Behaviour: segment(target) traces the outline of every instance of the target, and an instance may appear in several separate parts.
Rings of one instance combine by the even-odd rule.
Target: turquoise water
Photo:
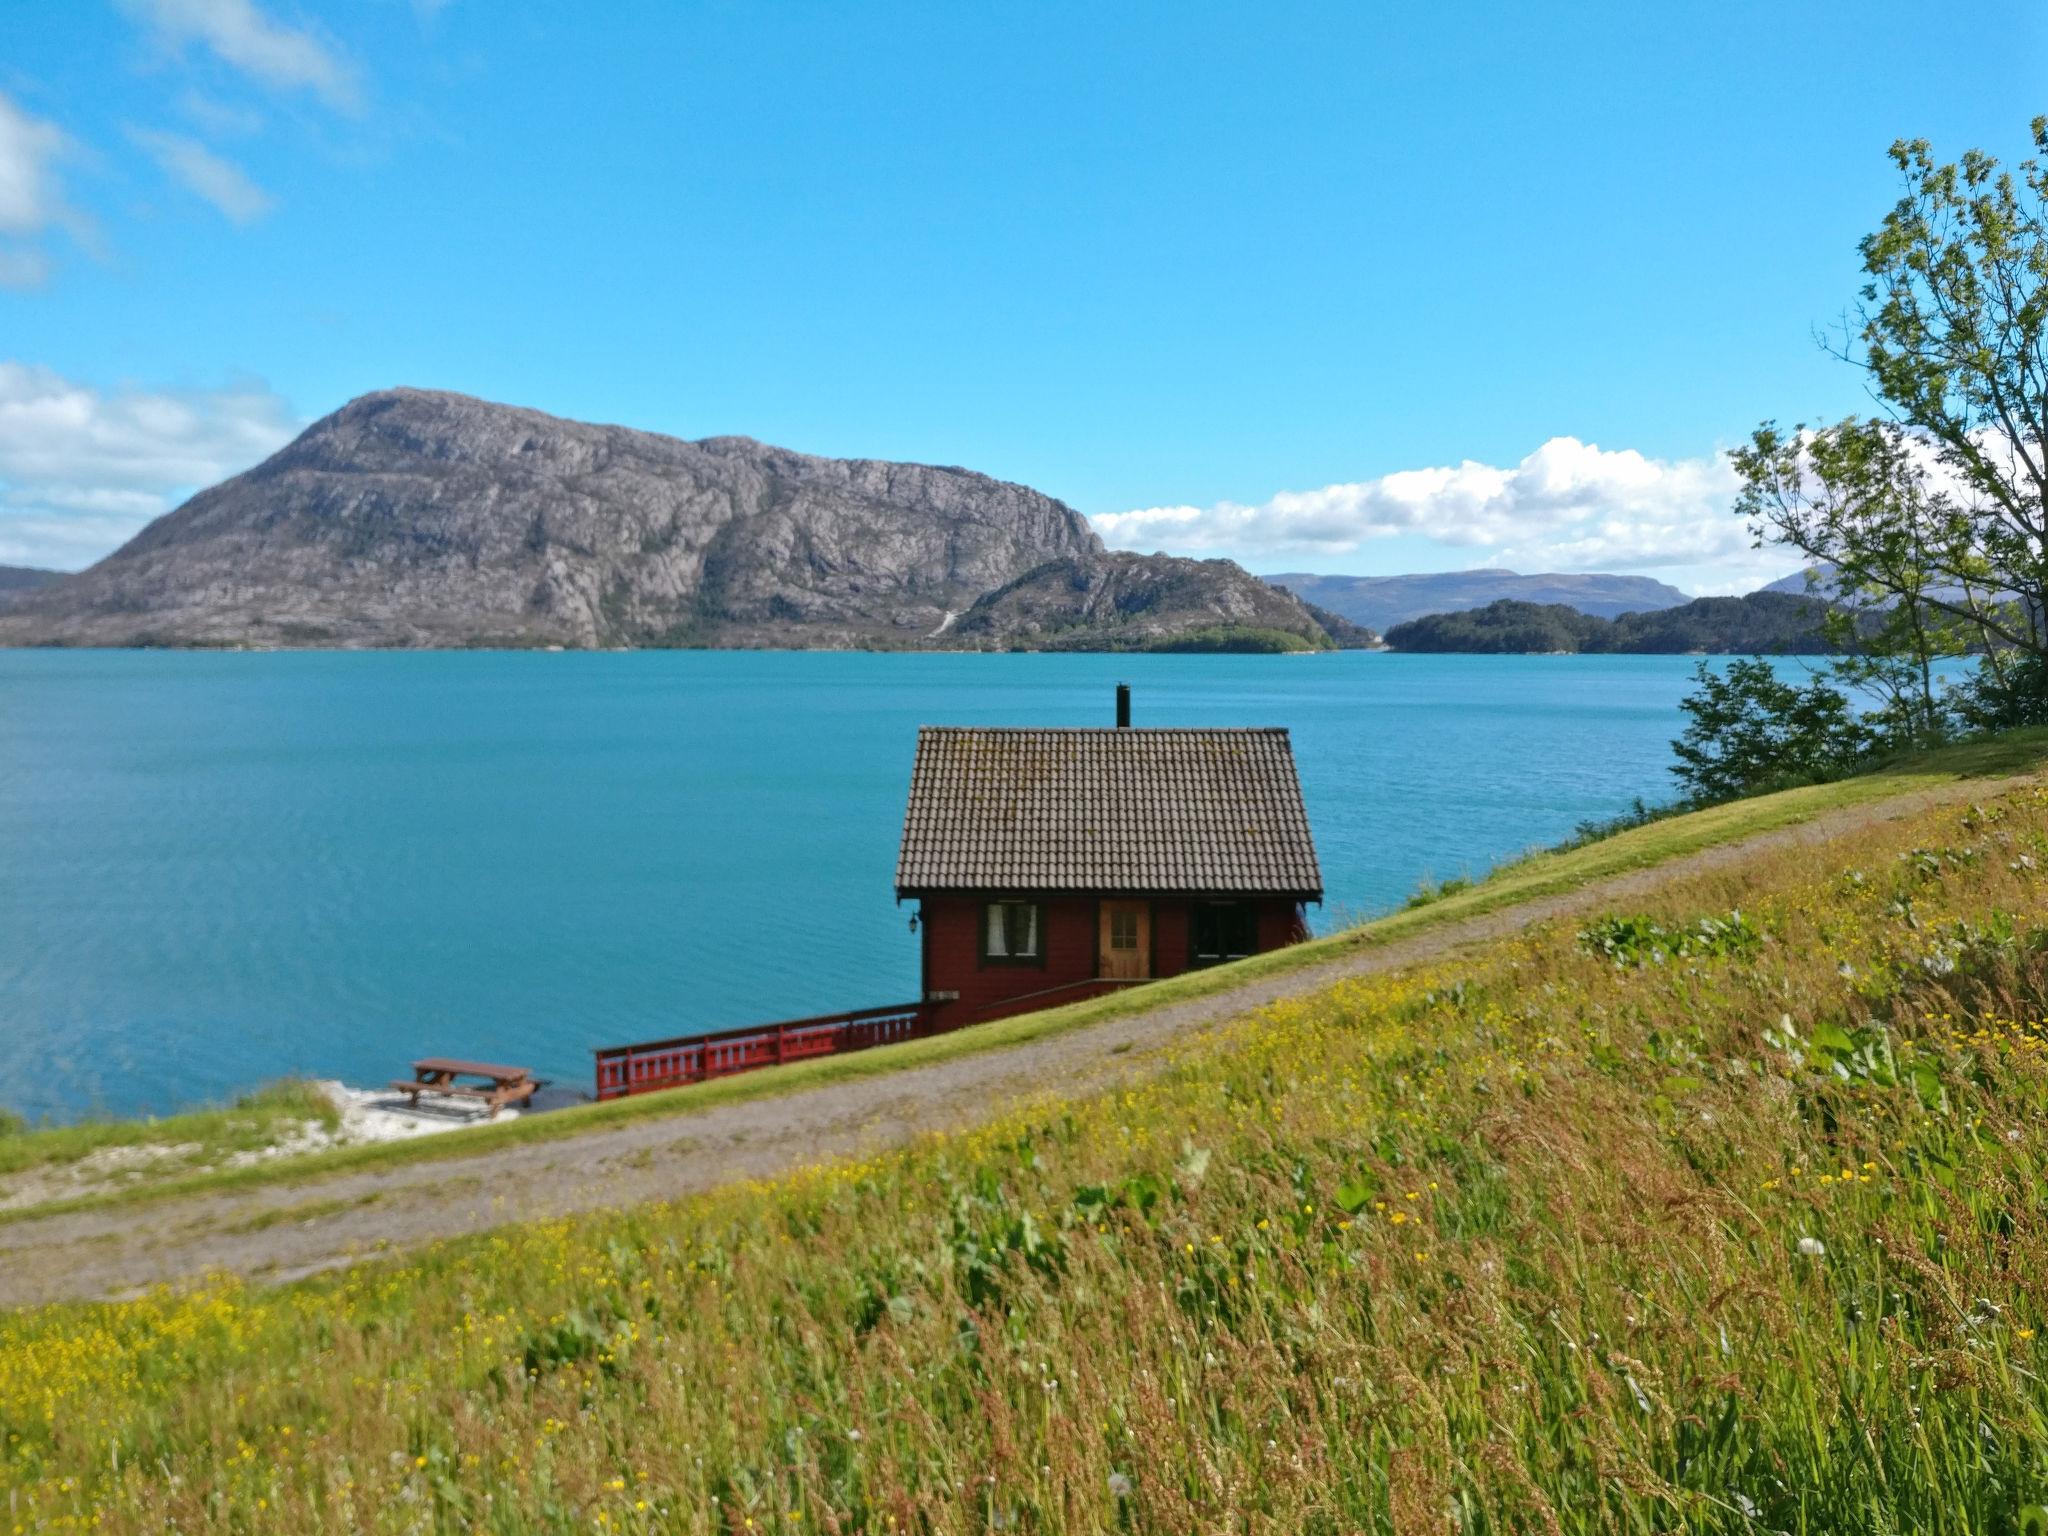
[[[1289,726],[1329,888],[1319,925],[1397,904],[1424,878],[1468,873],[1669,789],[1669,747],[1690,658],[1417,656],[1155,657],[707,653],[569,654],[212,654],[0,651],[0,1103],[37,1119],[184,1108],[289,1072],[380,1083],[425,1053],[513,1060],[585,1088],[592,1046],[915,997],[918,950],[890,885],[917,724],[1110,724],[1115,680],[1134,684],[1137,724]]]

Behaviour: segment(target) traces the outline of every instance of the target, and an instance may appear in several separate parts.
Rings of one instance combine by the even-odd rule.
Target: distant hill
[[[0,594],[30,590],[62,580],[67,573],[31,567],[0,565]]]
[[[1071,557],[1042,564],[978,600],[952,627],[951,634],[962,643],[991,642],[1003,648],[1109,650],[1183,649],[1228,650],[1318,649],[1372,642],[1326,631],[1298,599],[1254,579],[1229,561],[1111,552],[1099,557]],[[1295,646],[1276,639],[1285,634],[1299,637]]]
[[[1080,512],[1032,489],[954,467],[816,457],[733,436],[688,441],[432,391],[397,388],[362,397],[319,421],[264,463],[192,498],[86,572],[15,597],[0,614],[0,644],[385,647],[563,646],[1146,648],[1194,635],[1225,647],[1242,628],[1249,648],[1270,648],[1277,633],[1320,648],[1332,640],[1302,604],[1231,563],[1109,553]]]
[[[37,568],[5,565],[0,565],[0,609],[4,609],[30,592],[63,580],[67,573]]]
[[[1801,570],[1772,582],[1758,590],[1766,592],[1806,595],[1814,592],[1825,596],[1826,587],[1833,574],[1834,567],[1822,565]],[[1809,584],[1809,573],[1815,580],[1815,584]]]
[[[1602,618],[1672,607],[1687,602],[1684,592],[1654,579],[1634,575],[1554,573],[1523,575],[1499,568],[1468,571],[1374,577],[1285,573],[1265,576],[1266,581],[1353,622],[1385,633],[1391,627],[1423,616],[1470,610],[1504,599],[1539,604],[1559,604]]]
[[[1764,592],[1806,595],[1828,598],[1835,595],[1833,590],[1837,577],[1837,566],[1820,564],[1782,578],[1759,589]],[[1934,599],[1967,605],[1971,602],[1971,594],[1960,586],[1948,584],[1934,584],[1926,587],[1926,595]],[[1861,602],[1876,607],[1888,607],[1892,600],[1867,591],[1862,595]],[[1979,593],[1977,601],[1985,601],[1984,595]],[[1809,574],[1813,579],[1809,585]]]
[[[1432,615],[1392,627],[1384,636],[1391,649],[1414,652],[1504,653],[1791,654],[1819,654],[1831,650],[1820,629],[1827,606],[1818,599],[1765,590],[1742,597],[1708,597],[1651,613],[1629,613],[1612,620],[1588,615],[1562,604],[1540,605],[1509,600],[1458,613]]]

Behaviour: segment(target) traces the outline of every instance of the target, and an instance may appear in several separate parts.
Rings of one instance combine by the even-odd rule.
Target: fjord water
[[[1318,927],[1398,904],[1421,880],[1469,873],[1670,789],[1668,744],[1693,662],[1685,657],[892,655],[748,652],[251,654],[0,651],[0,1104],[37,1119],[164,1111],[211,1101],[288,1072],[380,1084],[426,1053],[512,1061],[587,1088],[592,1046],[915,998],[918,948],[891,883],[918,724],[1109,725],[1115,681],[1133,683],[1137,724],[1289,726],[1329,890]]]

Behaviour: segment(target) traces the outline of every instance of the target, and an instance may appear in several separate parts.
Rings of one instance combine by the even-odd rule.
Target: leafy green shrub
[[[1408,898],[1404,905],[1408,909],[1421,908],[1470,888],[1473,883],[1468,877],[1459,876],[1448,878],[1440,882],[1423,881],[1415,893]]]
[[[1945,700],[1964,729],[1975,731],[1995,731],[2048,724],[2048,660],[2026,653],[2010,653],[1986,659],[1971,675],[1951,684]]]
[[[1878,741],[1842,693],[1817,679],[1802,688],[1781,680],[1768,662],[1754,658],[1732,662],[1724,674],[1717,674],[1702,661],[1695,671],[1696,689],[1679,702],[1690,720],[1685,733],[1671,744],[1679,762],[1673,770],[1695,803],[1712,803],[1799,783],[1820,782],[1846,774],[1871,754]]]
[[[1619,967],[1636,968],[1675,959],[1747,956],[1760,947],[1763,936],[1738,910],[1723,918],[1704,917],[1687,927],[1671,928],[1645,916],[1603,918],[1581,929],[1577,938],[1581,947],[1609,958]]]

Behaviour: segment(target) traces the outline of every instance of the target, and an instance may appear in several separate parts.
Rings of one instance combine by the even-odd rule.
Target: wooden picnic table
[[[506,1104],[527,1102],[539,1087],[529,1067],[437,1057],[418,1060],[413,1063],[414,1079],[392,1081],[391,1090],[409,1095],[416,1107],[422,1093],[480,1100],[488,1105],[490,1119]],[[462,1078],[483,1078],[487,1083],[476,1084],[461,1082]]]

